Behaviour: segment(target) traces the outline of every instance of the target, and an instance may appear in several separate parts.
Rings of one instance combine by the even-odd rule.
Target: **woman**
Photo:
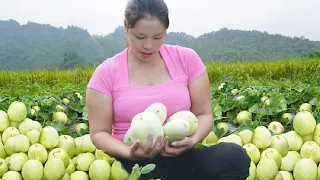
[[[244,180],[249,174],[250,159],[243,148],[235,144],[229,143],[223,143],[199,150],[193,149],[194,145],[203,140],[211,130],[213,125],[212,109],[210,100],[209,79],[204,65],[196,52],[189,48],[164,44],[169,23],[167,6],[163,0],[129,0],[126,7],[124,25],[127,38],[128,47],[114,56],[106,60],[97,67],[89,82],[86,97],[90,127],[90,135],[95,145],[121,162],[129,173],[136,162],[141,166],[151,163],[156,164],[156,169],[148,174],[142,175],[141,179],[159,178],[163,180],[179,179],[186,180],[191,179],[196,180],[217,179]],[[134,115],[143,111],[151,104],[159,101],[167,106],[168,117],[179,110],[190,110],[197,116],[199,123],[196,133],[179,141],[169,145],[166,137],[158,137],[154,147],[150,146],[144,150],[140,148],[138,141],[130,146],[126,145],[122,142],[124,135],[128,129]],[[150,145],[152,140],[149,136]]]

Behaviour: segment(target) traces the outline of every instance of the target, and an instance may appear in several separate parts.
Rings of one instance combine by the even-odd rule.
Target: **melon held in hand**
[[[189,132],[187,136],[189,136],[193,135],[196,131],[198,127],[198,120],[196,116],[190,111],[186,110],[183,110],[179,111],[175,113],[169,117],[168,122],[169,122],[176,119],[184,119],[188,121],[189,122],[189,126],[190,128]]]
[[[129,146],[133,144],[131,137],[131,128],[129,128],[125,134],[124,138],[123,139],[124,144],[129,145]]]
[[[188,135],[190,131],[190,126],[187,120],[179,118],[180,119],[175,119],[169,122],[164,125],[163,126],[164,136],[168,136],[169,137],[168,142],[170,143],[176,141],[181,140],[187,136],[189,136]]]
[[[161,124],[163,124],[167,116],[167,110],[165,105],[161,103],[157,102],[158,103],[154,103],[147,107],[144,112],[151,112],[157,115],[159,118],[161,122]]]
[[[139,144],[141,148],[145,148],[148,142],[148,135],[152,135],[153,140],[152,142],[152,146],[154,146],[158,136],[164,136],[164,134],[161,122],[159,118],[155,113],[149,112],[142,112],[135,115],[132,120],[130,129],[131,133],[131,138],[132,142],[134,142],[139,139]]]

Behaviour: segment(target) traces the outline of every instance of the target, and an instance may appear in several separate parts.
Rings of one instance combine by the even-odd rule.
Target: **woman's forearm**
[[[117,157],[128,159],[129,157],[129,147],[119,140],[113,137],[110,133],[101,131],[91,136],[93,142],[97,148],[103,151],[107,154],[111,156],[116,158]]]
[[[198,127],[196,133],[195,133],[189,137],[196,143],[194,144],[196,144],[202,141],[208,134],[212,129],[213,127],[213,118],[211,114],[205,114],[203,115],[199,115],[197,116],[198,122]]]

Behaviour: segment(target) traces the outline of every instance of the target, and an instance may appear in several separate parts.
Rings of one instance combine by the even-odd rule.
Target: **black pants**
[[[245,150],[239,145],[232,143],[222,143],[201,149],[192,149],[177,157],[165,157],[158,155],[154,158],[150,160],[136,161],[131,161],[124,159],[117,158],[117,160],[121,162],[126,170],[127,170],[130,174],[135,163],[137,163],[141,166],[151,163],[157,164],[155,170],[148,174],[142,175],[140,179],[143,180],[153,179],[170,180],[245,180],[249,175],[249,170],[251,161]]]

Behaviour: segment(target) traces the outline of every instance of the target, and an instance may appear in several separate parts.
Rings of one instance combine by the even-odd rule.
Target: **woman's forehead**
[[[143,18],[145,19],[140,19],[140,20],[136,22],[135,26],[132,29],[133,32],[138,35],[153,36],[160,35],[164,33],[165,33],[166,30],[165,27],[161,21],[156,18],[151,18],[153,19],[147,18]]]

